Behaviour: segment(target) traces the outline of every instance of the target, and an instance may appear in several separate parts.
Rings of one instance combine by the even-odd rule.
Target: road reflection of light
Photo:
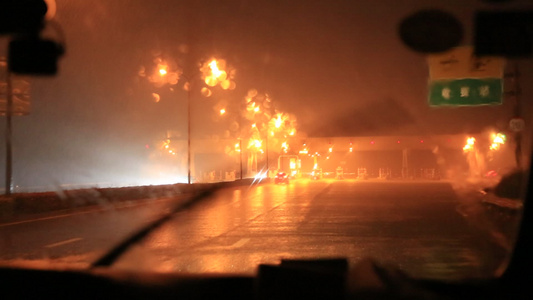
[[[263,208],[265,204],[264,202],[265,198],[263,192],[265,187],[261,186],[257,186],[254,190],[253,188],[253,193],[250,193],[247,198],[249,198],[252,208],[256,211]]]
[[[202,264],[202,269],[207,272],[212,273],[226,273],[234,269],[233,260],[230,255],[213,254],[208,255],[204,255],[202,260],[198,262]]]
[[[277,185],[277,189],[278,193],[275,193],[277,194],[271,196],[270,198],[272,198],[274,207],[275,206],[279,205],[282,203],[283,203],[287,196],[288,185],[283,184],[281,185]]]
[[[177,232],[173,226],[164,226],[158,231],[157,235],[153,235],[150,239],[150,243],[147,243],[150,248],[155,249],[167,249],[172,245],[178,243],[181,238],[179,232]]]
[[[233,202],[236,206],[240,206],[242,201],[242,191],[239,189],[233,191]]]
[[[201,224],[205,230],[204,236],[216,236],[226,232],[230,229],[236,225],[233,223],[234,217],[233,219],[234,212],[231,206],[225,205],[224,206],[214,207],[209,207],[205,209],[204,214],[204,224]]]
[[[159,264],[157,266],[155,270],[154,269],[155,272],[168,273],[174,273],[176,270],[176,266],[174,261],[168,258],[166,258]]]

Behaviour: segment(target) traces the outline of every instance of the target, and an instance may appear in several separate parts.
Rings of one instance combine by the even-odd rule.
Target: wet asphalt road
[[[497,247],[487,240],[487,236],[460,208],[465,205],[447,182],[360,182],[353,180],[337,181],[331,180],[311,181],[302,179],[286,185],[267,184],[251,187],[228,188],[220,191],[212,198],[178,215],[129,251],[115,264],[115,268],[149,271],[203,273],[237,273],[254,274],[259,263],[278,263],[281,258],[312,258],[347,257],[352,265],[369,256],[383,263],[389,263],[415,277],[446,279],[490,276],[501,262]],[[85,268],[122,239],[168,210],[173,202],[171,198],[112,210],[84,211],[71,214],[62,214],[21,222],[0,224],[0,264],[18,265],[36,267],[64,267]]]

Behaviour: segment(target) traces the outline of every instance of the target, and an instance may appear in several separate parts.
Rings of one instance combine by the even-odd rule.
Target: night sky
[[[248,91],[254,89],[271,97],[276,109],[292,115],[297,119],[299,133],[311,136],[353,136],[468,133],[480,131],[487,127],[505,128],[512,112],[513,102],[505,100],[502,106],[466,108],[430,108],[427,103],[428,68],[424,56],[407,48],[398,37],[398,23],[415,11],[426,8],[438,8],[454,14],[465,25],[465,37],[461,45],[470,45],[472,38],[472,20],[475,10],[499,8],[476,0],[411,1],[383,0],[347,1],[272,0],[194,1],[154,0],[95,0],[89,1],[57,0],[57,13],[54,19],[62,28],[66,44],[66,54],[60,61],[60,71],[56,77],[31,78],[32,114],[14,119],[14,144],[15,184],[26,187],[81,183],[131,181],[140,175],[139,165],[145,162],[145,145],[164,138],[167,131],[171,130],[181,137],[186,136],[186,94],[180,80],[176,86],[155,87],[139,75],[140,68],[153,66],[153,58],[163,57],[183,67],[186,74],[195,74],[200,62],[215,57],[224,59],[235,71],[236,89],[230,91],[214,88],[212,97],[206,98],[193,91],[192,120],[193,138],[225,135],[231,121],[217,119],[215,111],[221,103],[232,108],[241,109]],[[532,98],[533,64],[530,60],[518,60],[522,76],[524,102]],[[529,1],[511,1],[501,8],[524,7]],[[44,31],[45,36],[59,39],[52,26]],[[160,102],[153,102],[152,93],[160,94]],[[0,153],[3,159],[5,151],[2,146]],[[3,123],[0,136],[4,138]],[[0,170],[5,168],[2,159]]]

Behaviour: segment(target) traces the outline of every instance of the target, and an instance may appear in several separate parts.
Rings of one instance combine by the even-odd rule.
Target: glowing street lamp
[[[501,145],[505,144],[506,140],[506,136],[504,134],[500,133],[497,134],[493,134],[492,137],[492,143],[490,147],[489,146],[490,150],[499,150]]]
[[[464,153],[465,152],[469,152],[473,150],[476,140],[474,137],[468,137],[467,140],[466,144],[463,148]]]
[[[283,140],[278,140],[283,138],[287,139],[296,135],[297,132],[295,128],[295,119],[291,119],[290,115],[278,112],[275,108],[270,97],[267,93],[261,94],[260,95],[256,89],[250,89],[244,98],[245,102],[245,107],[244,116],[253,123],[251,130],[254,136],[249,139],[261,137],[264,138],[264,142],[266,157],[266,169],[270,170],[270,149],[272,138],[275,142],[274,147],[281,146],[281,151],[287,153],[289,150],[289,143],[288,139],[283,145]]]
[[[285,154],[286,152],[287,154],[289,147],[288,145],[287,142],[283,142],[281,146],[281,147]]]
[[[274,122],[275,126],[275,128],[280,128],[283,123],[283,120],[281,118],[281,114],[278,114],[278,115]]]
[[[182,68],[173,67],[166,61],[158,57],[155,61],[157,65],[153,72],[150,76],[146,76],[144,67],[141,68],[139,75],[145,77],[156,86],[160,87],[166,84],[177,84],[179,79],[182,77],[188,81],[183,86],[187,93],[187,147],[188,183],[191,184],[191,94],[193,81],[199,73],[207,86],[213,87],[219,84],[225,90],[230,89],[234,89],[236,85],[232,79],[234,74],[228,75],[224,69],[226,64],[223,60],[212,59],[200,67],[199,72],[195,72],[188,76],[184,74]],[[211,91],[205,87],[200,91],[205,96],[211,96]],[[160,98],[158,94],[153,94],[154,101],[159,102]],[[220,109],[220,116],[226,113],[225,109]]]
[[[234,72],[227,73],[225,69],[226,67],[226,62],[223,60],[218,60],[214,58],[207,63],[206,63],[201,67],[201,71],[203,75],[204,82],[209,86],[214,87],[220,85],[222,89],[226,90],[229,89],[231,90],[235,88],[235,82],[231,79],[233,79]]]
[[[308,154],[309,152],[306,144],[303,144],[303,145],[304,148],[298,152],[301,154]]]

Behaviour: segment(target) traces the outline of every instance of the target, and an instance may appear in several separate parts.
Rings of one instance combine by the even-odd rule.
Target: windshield
[[[33,60],[17,53],[29,54],[34,37],[6,33],[1,35],[0,96],[1,121],[0,182],[4,182],[0,204],[0,264],[42,268],[87,268],[121,242],[163,216],[169,217],[127,249],[111,267],[138,271],[255,274],[258,264],[274,264],[285,258],[347,258],[351,265],[366,257],[391,264],[415,277],[446,279],[495,277],[505,269],[518,229],[529,170],[531,147],[531,109],[533,61],[524,55],[507,55],[476,48],[476,41],[492,33],[476,33],[476,14],[481,11],[524,11],[532,8],[527,0],[498,3],[477,0],[437,1],[303,1],[240,0],[208,1],[135,0],[93,1],[51,0],[39,38],[51,41],[59,48],[56,76],[37,76],[20,71]],[[198,191],[212,187],[214,183],[222,183],[213,194],[192,204],[188,202]]]

